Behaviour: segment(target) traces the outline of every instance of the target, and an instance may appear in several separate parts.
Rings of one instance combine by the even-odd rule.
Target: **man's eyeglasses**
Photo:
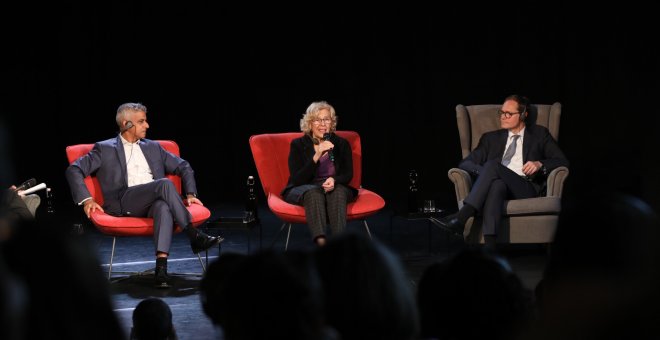
[[[333,121],[332,120],[331,118],[325,118],[321,119],[317,118],[312,121],[314,124],[319,125],[322,123],[329,124]]]
[[[508,119],[509,118],[516,114],[520,114],[520,112],[506,112],[499,109],[498,108],[498,112],[497,110],[499,116],[503,116]]]

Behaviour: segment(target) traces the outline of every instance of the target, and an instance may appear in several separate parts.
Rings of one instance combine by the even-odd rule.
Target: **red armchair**
[[[302,132],[292,133],[274,133],[254,135],[250,137],[249,142],[257,170],[270,210],[280,219],[284,222],[280,229],[280,233],[288,226],[285,250],[288,249],[289,238],[292,224],[306,224],[304,207],[287,203],[280,195],[287,183],[289,175],[288,160],[291,140],[302,136]],[[353,178],[349,185],[359,189],[356,199],[347,205],[347,220],[362,220],[368,234],[371,238],[371,233],[365,218],[373,215],[382,209],[385,204],[384,199],[376,193],[361,187],[362,167],[362,159],[361,142],[359,134],[353,131],[336,131],[335,133],[349,142],[353,153]]]
[[[112,267],[117,236],[153,236],[153,219],[146,217],[116,217],[97,210],[91,213],[90,219],[94,226],[102,233],[113,237],[113,241],[108,273],[109,280],[112,274]],[[197,204],[193,204],[187,207],[192,216],[192,223],[195,228],[210,219],[211,212],[205,207]],[[94,144],[79,144],[66,147],[66,152],[69,163],[73,162],[90,151]],[[104,201],[100,185],[96,177],[93,175],[85,178],[85,183],[91,195],[98,204],[103,205]],[[164,149],[178,156],[180,155],[179,147],[174,141],[164,140],[159,140],[159,142]],[[166,176],[173,182],[179,193],[181,193],[181,178],[175,175]],[[182,232],[181,228],[177,226],[174,233]],[[197,254],[203,269],[204,265],[199,254]],[[125,272],[114,272],[117,273],[127,273]]]

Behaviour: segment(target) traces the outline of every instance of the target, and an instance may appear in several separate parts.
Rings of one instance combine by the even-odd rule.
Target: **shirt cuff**
[[[86,198],[80,202],[79,201],[78,206],[81,206],[82,205],[87,201],[93,198],[91,197],[87,197],[89,198]]]

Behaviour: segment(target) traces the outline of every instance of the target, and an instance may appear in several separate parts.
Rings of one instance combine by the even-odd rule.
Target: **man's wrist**
[[[187,198],[197,198],[197,194],[193,192],[190,192],[186,194],[187,196]]]
[[[548,172],[546,167],[543,163],[539,161],[540,166],[540,170],[543,175],[547,175]]]

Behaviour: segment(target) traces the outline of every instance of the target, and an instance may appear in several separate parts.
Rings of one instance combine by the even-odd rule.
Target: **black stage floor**
[[[210,320],[203,312],[200,300],[198,286],[201,277],[193,275],[172,277],[172,289],[153,289],[153,276],[129,277],[119,274],[113,274],[111,290],[114,309],[127,335],[130,331],[132,313],[136,305],[143,299],[150,297],[159,297],[170,305],[179,339],[222,339],[221,331],[213,326]],[[464,247],[462,241],[451,236],[424,220],[411,220],[395,214],[390,210],[386,209],[369,218],[368,222],[373,236],[399,255],[409,275],[412,285],[416,285],[424,269],[433,262],[442,260]],[[286,233],[275,239],[281,223],[264,205],[259,208],[261,231],[257,225],[251,231],[232,228],[209,229],[210,234],[220,233],[225,239],[220,248],[214,248],[203,257],[203,262],[212,261],[225,252],[236,252],[245,253],[258,251],[260,246],[283,250]],[[113,271],[144,271],[154,268],[153,242],[150,237],[117,238]],[[527,288],[532,290],[541,278],[546,259],[546,249],[539,245],[509,245],[502,251]],[[184,235],[178,233],[174,238],[168,265],[169,272],[198,274],[202,271],[199,259],[191,252],[188,241]],[[87,224],[83,226],[84,235],[92,242],[107,273],[113,238],[101,234],[91,225]],[[303,248],[312,246],[306,225],[293,225],[289,249]],[[209,206],[212,212],[211,222],[221,217],[241,216],[241,207],[226,205]],[[363,225],[358,221],[349,223],[348,229],[364,231]]]

